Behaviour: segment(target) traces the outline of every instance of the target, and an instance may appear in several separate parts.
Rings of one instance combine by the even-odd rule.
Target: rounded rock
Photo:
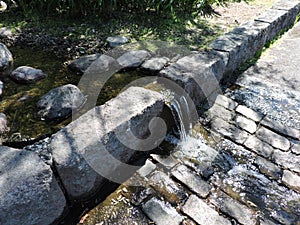
[[[42,70],[27,66],[21,66],[14,70],[11,74],[11,78],[16,81],[18,82],[27,84],[28,83],[33,83],[47,77],[47,74],[42,71]]]
[[[53,89],[43,96],[41,98],[37,103],[37,107],[39,110],[37,114],[41,119],[48,120],[52,120],[65,118],[71,115],[72,111],[80,108],[85,102],[86,98],[76,86],[71,84],[66,84],[68,85],[61,86]]]

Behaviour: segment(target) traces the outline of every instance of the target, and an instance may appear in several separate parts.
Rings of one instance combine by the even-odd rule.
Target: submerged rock
[[[128,42],[128,39],[126,37],[122,36],[117,36],[113,37],[108,37],[106,40],[109,44],[110,47],[115,47],[121,45],[122,45]]]
[[[64,118],[70,115],[73,112],[71,111],[79,108],[83,105],[86,100],[86,98],[76,86],[71,84],[69,84],[59,87],[53,89],[43,96],[41,98],[37,103],[37,108],[39,109],[38,114],[41,119],[50,120]]]
[[[72,61],[68,66],[70,69],[80,74],[83,74],[87,69],[95,60],[99,58],[101,54],[91,54],[93,55],[89,55],[83,56],[79,58]]]
[[[12,79],[18,82],[23,83],[33,83],[37,81],[47,77],[47,74],[42,71],[42,70],[27,66],[20,66],[11,73],[11,75]]]
[[[13,57],[12,54],[3,43],[0,43],[0,72],[2,72],[9,68],[13,61]]]
[[[35,153],[28,151],[15,149],[3,146],[0,146],[0,172],[0,221],[1,225],[32,225],[51,224],[62,215],[66,205],[66,201],[63,193],[58,184],[50,167],[43,162]]]
[[[0,134],[1,134],[7,131],[7,118],[5,114],[1,113],[0,114]]]
[[[118,63],[120,64],[122,68],[134,68],[138,67],[147,59],[151,57],[151,55],[148,51],[144,50],[133,50],[125,53],[117,59]]]
[[[11,37],[12,36],[12,32],[10,28],[4,27],[0,29],[0,38],[4,38]]]

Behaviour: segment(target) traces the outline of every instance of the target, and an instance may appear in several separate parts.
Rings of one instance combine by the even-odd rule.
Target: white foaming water
[[[191,120],[189,107],[186,98],[183,96],[181,96],[178,100],[174,98],[171,102],[170,105],[171,110],[173,115],[175,119],[175,121],[179,131],[181,141],[185,141],[186,140],[190,130],[191,130],[192,126],[192,122]]]

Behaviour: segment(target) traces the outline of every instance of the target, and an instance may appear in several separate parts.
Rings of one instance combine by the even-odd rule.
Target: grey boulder
[[[64,118],[68,117],[72,112],[74,110],[79,109],[83,105],[86,100],[86,98],[76,86],[71,84],[66,84],[68,85],[61,86],[53,89],[43,96],[41,98],[37,103],[37,107],[39,110],[37,114],[42,119],[48,120],[52,120]]]
[[[141,66],[142,69],[147,70],[153,72],[157,72],[163,69],[168,63],[170,61],[169,58],[165,57],[154,57],[156,58],[152,58],[144,62]]]
[[[13,57],[12,54],[3,43],[0,43],[0,72],[2,72],[9,68],[11,65],[13,61]]]
[[[33,83],[39,80],[43,79],[47,77],[47,74],[42,71],[42,70],[27,66],[20,66],[11,73],[11,78],[16,81],[22,83]]]
[[[145,60],[151,57],[151,55],[148,51],[144,50],[133,50],[125,53],[117,59],[117,61],[123,69],[124,68],[136,68],[140,66]]]
[[[7,131],[7,118],[5,114],[1,113],[0,114],[0,134],[1,134]]]
[[[122,45],[128,42],[128,39],[126,37],[122,36],[117,36],[113,37],[108,37],[106,40],[109,44],[110,47],[115,47],[121,45]]]
[[[4,38],[11,37],[13,35],[11,29],[6,27],[4,27],[0,29],[0,38]]]
[[[91,54],[93,55],[89,55],[83,56],[79,58],[72,61],[68,66],[70,69],[80,74],[83,74],[87,69],[95,60],[99,58],[101,54]]]
[[[15,149],[4,146],[0,146],[0,172],[0,225],[46,225],[51,224],[62,215],[66,206],[66,201],[64,195],[57,182],[49,166],[44,163],[35,153],[28,151]]]

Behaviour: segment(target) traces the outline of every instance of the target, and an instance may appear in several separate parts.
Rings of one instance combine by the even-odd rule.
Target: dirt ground
[[[236,3],[229,3],[226,7],[218,6],[215,11],[219,13],[221,15],[211,18],[206,19],[210,22],[215,24],[221,27],[226,32],[230,31],[232,28],[248,21],[250,21],[254,19],[267,9],[271,7],[277,0],[253,0],[248,3],[244,2]]]

